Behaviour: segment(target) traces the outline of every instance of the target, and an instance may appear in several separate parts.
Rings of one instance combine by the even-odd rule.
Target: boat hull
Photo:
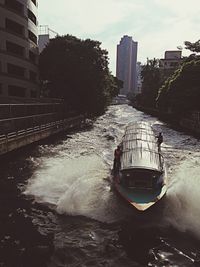
[[[113,173],[113,178],[114,186],[119,195],[130,205],[137,210],[142,212],[148,210],[161,200],[167,191],[167,174],[163,156],[162,156],[158,142],[158,137],[149,123],[145,122],[141,122],[137,122],[129,123],[126,128],[122,140],[119,145],[120,151],[120,158],[117,157],[119,164],[114,164]],[[116,154],[115,156],[115,162],[116,160]]]
[[[167,189],[166,178],[164,181],[162,185],[154,189],[141,189],[129,188],[125,187],[122,183],[119,182],[119,180],[118,176],[114,176],[113,179],[114,187],[121,199],[130,206],[136,210],[140,212],[144,212],[144,211],[148,210],[154,206],[165,196]]]

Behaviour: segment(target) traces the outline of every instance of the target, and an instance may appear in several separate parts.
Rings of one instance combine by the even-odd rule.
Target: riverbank
[[[200,111],[194,111],[186,116],[186,117],[177,118],[174,114],[166,113],[161,113],[157,110],[159,109],[148,108],[140,106],[132,105],[132,107],[140,111],[142,111],[153,116],[155,116],[161,119],[162,120],[169,122],[171,125],[176,127],[184,131],[186,131],[198,137],[200,137]]]
[[[87,119],[85,114],[81,114],[76,111],[70,110],[68,106],[66,106],[62,100],[52,99],[53,100],[46,99],[46,102],[42,102],[14,103],[0,103],[0,155],[3,155],[17,149],[39,141],[59,133],[65,132],[70,130],[74,128],[80,128],[86,123]]]
[[[33,127],[27,128],[9,133],[0,135],[0,155],[3,155],[15,150],[21,148],[30,144],[44,139],[54,135],[57,134],[71,130],[75,128],[81,128],[88,123],[84,115],[79,115],[73,117],[57,121],[54,121],[50,123],[40,125]]]

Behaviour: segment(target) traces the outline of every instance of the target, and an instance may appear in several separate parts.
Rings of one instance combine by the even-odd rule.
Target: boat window
[[[121,177],[124,184],[125,185],[128,187],[141,188],[149,188],[149,189],[155,186],[158,180],[159,180],[160,174],[161,173],[149,170],[132,170],[134,171],[124,173],[123,172]]]

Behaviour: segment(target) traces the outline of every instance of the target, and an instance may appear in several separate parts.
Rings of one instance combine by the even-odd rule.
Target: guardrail
[[[81,125],[85,120],[85,118],[82,114],[78,116],[62,120],[60,120],[40,125],[28,128],[15,131],[0,135],[0,155],[1,155],[26,145],[40,140],[48,137],[52,135],[63,131],[68,130]]]
[[[28,135],[42,131],[45,129],[53,128],[53,127],[61,125],[61,122],[59,121],[55,122],[54,122],[37,126],[13,132],[7,133],[9,134],[4,134],[0,135],[0,143],[4,142],[6,139],[7,143],[8,141],[19,137],[23,137]]]
[[[63,103],[25,103],[23,104],[0,104],[0,119],[7,119],[15,117],[21,117],[35,115],[43,114],[48,113],[58,113],[61,115],[65,114],[64,113],[65,107]]]
[[[7,134],[11,132],[16,132],[20,130],[29,128],[33,129],[35,125],[36,126],[41,125],[45,125],[52,122],[53,121],[61,120],[59,114],[55,113],[45,113],[47,114],[42,114],[30,116],[19,117],[15,117],[8,119],[0,119],[0,134]]]

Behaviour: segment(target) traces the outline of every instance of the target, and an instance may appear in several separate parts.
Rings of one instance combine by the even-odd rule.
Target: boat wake
[[[167,196],[167,204],[165,208],[165,221],[176,228],[181,231],[189,231],[200,237],[200,223],[199,219],[200,215],[200,207],[199,205],[200,197],[199,193],[200,183],[199,175],[200,171],[200,160],[196,157],[186,160],[178,167],[173,175],[175,177],[171,181]]]
[[[108,178],[110,171],[109,167],[112,163],[113,157],[113,150],[120,141],[123,134],[125,125],[131,121],[143,120],[150,122],[153,126],[156,132],[162,131],[164,135],[164,143],[162,148],[168,167],[170,182],[166,198],[163,217],[158,213],[159,219],[163,225],[172,225],[181,231],[189,230],[200,235],[200,223],[199,192],[200,182],[199,178],[200,168],[200,152],[198,148],[199,141],[171,129],[166,125],[160,122],[155,118],[145,115],[141,112],[135,111],[130,107],[123,106],[117,107],[111,107],[109,111],[95,122],[92,129],[74,134],[58,144],[45,147],[41,146],[40,157],[35,158],[35,167],[33,176],[29,181],[25,193],[34,197],[37,202],[43,203],[52,207],[60,214],[85,216],[102,222],[113,223],[131,217],[131,211],[122,204],[112,190]]]
[[[26,189],[25,194],[34,196],[37,202],[46,204],[52,207],[60,214],[72,215],[73,216],[79,215],[84,216],[103,222],[111,223],[122,219],[124,215],[125,210],[119,214],[119,211],[117,201],[115,195],[112,191],[110,186],[109,175],[109,171],[108,167],[100,157],[96,155],[87,155],[79,158],[69,159],[64,158],[62,159],[56,158],[51,160],[51,166],[48,166],[48,161],[42,163],[43,167],[39,169],[29,181]]]

